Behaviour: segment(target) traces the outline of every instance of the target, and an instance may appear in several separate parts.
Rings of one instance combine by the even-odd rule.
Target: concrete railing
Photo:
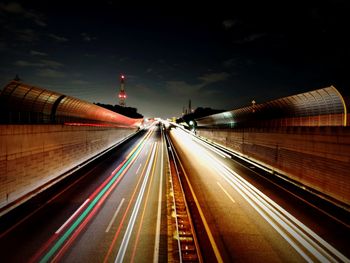
[[[233,150],[241,155],[261,164],[280,174],[287,176],[291,179],[311,188],[350,207],[350,127],[287,127],[289,128],[261,129],[256,128],[244,129],[208,129],[202,128],[197,130],[197,134]]]
[[[80,164],[99,153],[110,147],[126,137],[136,132],[136,128],[118,128],[79,126],[51,125],[0,125],[0,210],[12,203],[20,199]]]

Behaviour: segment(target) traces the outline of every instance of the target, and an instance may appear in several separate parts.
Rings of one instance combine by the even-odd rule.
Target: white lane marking
[[[227,189],[224,189],[222,185],[218,182],[217,183],[218,185],[227,196],[234,204],[235,202],[235,201],[231,196],[226,190]]]
[[[312,262],[311,258],[310,258],[300,249],[298,245],[294,242],[283,232],[281,228],[270,219],[262,210],[267,208],[260,209],[258,205],[254,205],[256,204],[246,195],[243,191],[246,191],[242,189],[242,190],[227,178],[224,175],[224,179],[237,191],[241,194],[243,198],[247,200],[247,201],[264,219],[282,236],[299,254],[308,262]],[[275,220],[280,222],[279,223],[283,222],[279,220]],[[260,206],[262,206],[263,207],[261,203]]]
[[[154,250],[153,261],[154,263],[158,263],[159,259],[159,249],[160,237],[160,233],[161,213],[161,209],[162,195],[163,169],[164,155],[163,157],[164,151],[164,145],[162,145],[161,164],[160,176],[159,193],[158,204],[157,219],[156,228],[155,245]]]
[[[339,261],[346,262],[350,262],[350,260],[324,240],[314,232],[272,200],[248,182],[237,173],[211,155],[200,155],[206,160],[213,165],[215,170],[234,188],[251,204],[254,208],[290,245],[294,247],[299,254],[308,262],[312,262],[310,254],[319,261],[324,262],[335,262]]]
[[[304,253],[297,243],[289,238],[284,231],[285,231],[290,235],[303,247],[319,260],[323,262],[331,260],[336,260],[329,252],[331,253],[345,262],[350,262],[347,258],[312,231],[281,207],[252,185],[246,181],[238,174],[223,164],[217,162],[218,168],[225,180],[243,196],[256,210],[260,214],[265,218],[287,242],[291,244],[306,261],[312,262],[311,258]],[[318,243],[311,239],[308,235],[312,236]],[[322,244],[328,251],[327,251],[318,244]],[[275,223],[266,215],[268,215],[277,223]],[[297,228],[298,225],[301,229]],[[302,232],[303,229],[306,232]]]
[[[150,173],[152,167],[155,154],[156,144],[158,143],[155,143],[153,148],[152,153],[151,159],[148,165],[145,177],[143,181],[142,185],[133,210],[123,239],[120,245],[120,248],[118,252],[117,256],[115,260],[115,263],[123,262],[126,251],[132,232],[137,216],[143,197]]]
[[[136,172],[137,175],[139,171],[139,170],[141,167],[141,162]]]
[[[55,234],[59,234],[66,225],[74,218],[76,214],[78,214],[83,207],[90,201],[89,197],[73,214],[59,229],[55,232]]]
[[[123,198],[120,203],[111,220],[108,226],[105,231],[107,233],[108,233],[119,212],[125,200],[125,198]]]

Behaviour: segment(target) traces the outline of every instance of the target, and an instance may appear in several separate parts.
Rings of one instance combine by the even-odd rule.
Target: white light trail
[[[126,251],[135,223],[137,216],[143,197],[148,180],[153,163],[157,143],[154,143],[151,159],[148,165],[145,177],[142,184],[133,210],[125,233],[118,252],[117,256],[115,260],[115,263],[123,262],[123,261]]]
[[[161,163],[160,178],[159,189],[158,206],[157,217],[156,228],[155,243],[153,259],[153,263],[158,263],[159,259],[159,253],[160,233],[161,216],[162,196],[162,192],[163,176],[163,172],[164,152],[164,145],[162,145],[161,148],[162,148],[161,155]],[[164,143],[163,134],[163,132],[161,132],[161,135],[162,143]]]
[[[189,135],[183,132],[179,133],[177,135],[181,136],[181,140],[184,141],[187,147],[196,152],[196,155],[207,163],[210,163],[220,176],[239,193],[291,246],[308,262],[312,262],[316,260],[323,262],[336,262],[340,261],[345,262],[350,262],[350,260],[310,229],[284,209],[234,171],[228,167],[220,160],[211,154],[207,154],[207,151],[190,141]]]
[[[296,240],[294,241],[289,242],[294,248],[296,244],[295,241],[300,244],[314,256],[319,260],[323,262],[329,261],[332,262],[338,262],[338,259],[334,259],[334,255],[344,262],[350,262],[346,257],[301,222],[280,206],[252,185],[245,180],[238,174],[226,166],[221,164],[223,169],[227,171],[222,171],[222,175],[229,184],[242,194],[243,197],[248,201],[252,201],[256,204],[255,208],[260,214],[264,213],[264,217],[266,220],[266,215],[274,220],[279,226],[279,232],[284,230],[285,233],[288,233]],[[268,220],[269,224],[273,221]]]
[[[87,199],[72,215],[59,229],[55,232],[55,234],[59,234],[72,219],[79,213],[82,209],[90,200],[91,199]]]
[[[204,142],[191,134],[186,132],[179,128],[176,128],[176,130],[180,133],[184,135],[182,136],[190,137],[194,141],[200,144],[204,147],[210,150],[211,151],[213,151],[219,155],[224,158],[230,158],[230,155],[229,155],[222,151],[216,148],[209,144]]]

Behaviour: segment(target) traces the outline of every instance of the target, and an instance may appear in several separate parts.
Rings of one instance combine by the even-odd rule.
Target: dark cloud
[[[52,39],[58,42],[66,42],[70,40],[66,38],[67,37],[59,36],[55,34],[50,33],[48,36]]]
[[[58,68],[63,66],[63,64],[56,61],[50,60],[41,60],[37,62],[31,62],[23,60],[17,60],[19,61],[15,61],[14,64],[15,66],[24,67],[39,67],[54,68]]]
[[[19,61],[15,61],[14,64],[15,66],[24,67],[43,67],[44,65],[45,64],[41,63],[30,62],[22,60],[17,60]]]
[[[84,41],[89,42],[90,42],[97,39],[97,38],[90,35],[86,33],[81,33],[81,37],[82,37]]]
[[[4,3],[0,3],[0,10],[13,15],[17,15],[31,20],[35,22],[35,24],[41,26],[41,27],[45,27],[47,26],[44,15],[32,10],[28,10],[24,9],[22,5],[20,3],[16,2],[10,2],[6,4]]]
[[[243,44],[255,41],[265,36],[267,34],[263,33],[254,33],[252,34],[251,34],[240,39],[234,40],[233,43],[238,44]]]
[[[34,50],[31,50],[30,53],[31,55],[36,56],[46,56],[49,54],[46,53]]]
[[[31,42],[35,42],[39,40],[39,36],[37,32],[35,30],[28,28],[26,29],[16,29],[14,30],[15,36],[18,41]]]
[[[226,29],[230,29],[235,26],[236,22],[237,23],[235,20],[231,19],[226,19],[228,20],[224,20],[222,23],[223,27]]]
[[[1,3],[0,4],[0,9],[10,13],[18,14],[25,13],[25,11],[22,6],[18,3],[14,2],[11,2],[7,4]]]
[[[43,78],[51,78],[55,79],[58,78],[62,78],[66,77],[66,74],[64,72],[52,69],[48,69],[47,68],[43,69],[39,69],[36,71],[36,75]]]
[[[52,60],[45,60],[47,59],[43,60],[45,59],[39,61],[45,65],[45,67],[58,68],[63,67],[63,64],[59,62]]]
[[[202,81],[201,85],[204,86],[214,83],[224,81],[229,78],[230,74],[226,72],[221,72],[217,73],[213,73],[205,74],[204,75],[199,77],[198,79]]]

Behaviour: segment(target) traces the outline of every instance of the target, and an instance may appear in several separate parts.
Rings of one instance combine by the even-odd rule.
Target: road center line
[[[106,230],[104,231],[107,233],[108,233],[119,212],[125,200],[125,198],[123,198],[120,203],[110,222]]]
[[[234,204],[235,202],[235,201],[231,196],[223,187],[218,181],[217,183],[218,185],[227,196]]]
[[[139,170],[141,167],[142,163],[141,162],[136,172],[137,175],[139,171]]]

